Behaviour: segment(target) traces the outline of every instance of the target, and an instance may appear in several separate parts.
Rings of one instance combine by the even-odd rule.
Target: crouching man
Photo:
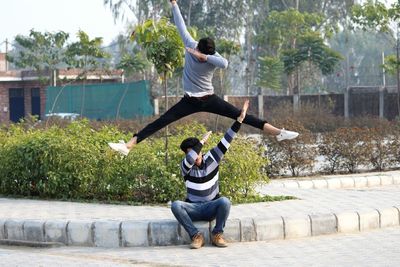
[[[192,241],[190,247],[194,249],[201,248],[205,243],[203,235],[199,231],[194,225],[192,221],[209,221],[216,220],[216,224],[212,231],[212,244],[218,247],[226,247],[227,243],[223,238],[223,230],[230,211],[231,204],[228,198],[220,196],[219,191],[219,164],[223,156],[229,148],[231,142],[240,128],[247,111],[249,104],[248,99],[244,104],[241,113],[237,119],[228,130],[218,145],[203,155],[201,149],[211,135],[211,132],[206,133],[201,140],[193,137],[185,139],[179,147],[187,154],[181,163],[181,172],[184,178],[187,191],[187,196],[185,201],[173,201],[171,209],[178,222],[182,225],[189,235]]]

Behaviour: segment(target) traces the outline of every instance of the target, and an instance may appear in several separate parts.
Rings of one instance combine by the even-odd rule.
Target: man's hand
[[[205,134],[203,136],[200,142],[204,145],[209,138],[212,133],[212,131],[210,131]]]
[[[207,60],[207,55],[204,54],[195,49],[187,47],[186,48],[187,52],[188,52],[196,57],[199,61],[204,62],[208,61]]]
[[[244,104],[242,108],[240,116],[237,119],[238,122],[242,123],[246,115],[249,105],[249,100],[246,100],[244,103]]]

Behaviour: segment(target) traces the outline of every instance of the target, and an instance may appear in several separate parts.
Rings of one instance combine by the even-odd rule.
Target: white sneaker
[[[281,129],[281,130],[280,134],[276,136],[276,137],[279,142],[285,140],[289,140],[294,139],[298,137],[299,133],[292,131],[288,131],[284,129]]]
[[[121,140],[120,139],[119,143],[111,143],[111,142],[107,144],[112,148],[112,149],[126,156],[128,155],[130,151],[126,146],[125,142]]]

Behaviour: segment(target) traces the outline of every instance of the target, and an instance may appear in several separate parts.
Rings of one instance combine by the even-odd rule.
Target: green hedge
[[[127,157],[123,157],[109,149],[107,144],[110,140],[129,139],[130,135],[125,134],[114,127],[104,126],[96,130],[90,127],[88,121],[83,120],[72,123],[64,127],[52,126],[46,129],[38,127],[30,128],[23,124],[15,124],[6,129],[0,130],[0,193],[4,195],[35,196],[42,198],[95,200],[106,201],[126,201],[140,203],[164,203],[170,200],[183,199],[185,195],[185,188],[180,172],[179,165],[184,155],[179,148],[180,142],[185,138],[191,136],[200,136],[207,131],[203,125],[198,124],[179,127],[169,139],[169,163],[165,165],[165,144],[163,138],[154,138],[148,139],[137,145]],[[221,166],[220,175],[220,186],[223,194],[231,198],[235,202],[244,202],[246,198],[256,196],[254,189],[258,181],[268,181],[267,177],[263,172],[263,167],[268,163],[264,157],[262,149],[239,135],[234,141]],[[209,149],[219,141],[223,134],[214,134],[204,149]]]

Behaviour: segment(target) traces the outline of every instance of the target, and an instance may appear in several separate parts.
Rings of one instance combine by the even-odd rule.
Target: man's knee
[[[176,201],[174,201],[171,205],[171,209],[174,214],[181,209],[182,209],[182,206],[183,202],[178,200]]]
[[[227,198],[226,197],[222,197],[220,198],[219,199],[220,205],[226,209],[230,209],[231,205],[231,201]]]

